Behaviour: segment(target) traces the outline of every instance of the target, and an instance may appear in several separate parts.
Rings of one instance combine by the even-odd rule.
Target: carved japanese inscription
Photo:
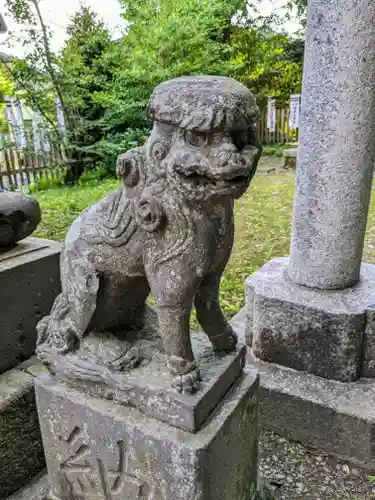
[[[79,427],[75,427],[66,440],[58,438],[65,451],[66,458],[61,461],[58,474],[61,491],[65,498],[72,500],[139,500],[147,498],[149,489],[148,485],[129,472],[129,454],[124,441],[117,441],[116,446],[116,468],[98,456],[96,450],[91,446],[85,443],[84,434]]]

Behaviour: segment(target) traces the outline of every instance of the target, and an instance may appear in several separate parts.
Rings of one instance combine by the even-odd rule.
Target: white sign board
[[[300,114],[300,109],[301,95],[299,94],[292,94],[290,97],[289,123],[289,125],[290,129],[294,130],[299,128]]]
[[[13,131],[14,140],[17,147],[24,147],[26,144],[26,140],[23,128],[23,122],[22,111],[20,108],[19,102],[17,98],[12,98],[8,96],[4,96],[4,98],[6,105],[5,111],[8,122],[10,123]],[[12,101],[15,106],[16,111],[17,115],[15,117]]]
[[[275,99],[269,98],[268,97],[267,108],[267,128],[268,128],[270,132],[275,132],[276,128],[276,103]]]
[[[65,131],[66,131],[64,115],[60,99],[57,96],[55,100],[57,119],[59,128],[61,135],[65,135]]]
[[[18,135],[17,145],[20,147],[26,147],[27,143],[24,127],[24,122],[21,104],[17,97],[13,97],[12,99],[13,103],[13,107],[15,112],[15,117],[17,129],[17,137]]]
[[[39,111],[34,111],[32,117],[32,125],[33,131],[34,145],[35,151],[39,152],[42,150],[45,152],[50,152],[51,149],[49,141],[45,134],[43,117]]]

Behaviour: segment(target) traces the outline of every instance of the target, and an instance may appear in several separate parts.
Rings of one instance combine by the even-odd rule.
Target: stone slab
[[[257,481],[257,458],[258,436],[257,422],[258,404],[258,375],[250,370],[229,392],[201,430],[195,434],[178,429],[143,414],[136,409],[88,396],[63,384],[55,384],[50,376],[43,375],[36,380],[37,403],[52,493],[57,499],[78,498],[82,500],[103,500],[114,495],[120,500],[137,500],[141,498],[157,500],[250,500],[254,498]]]
[[[14,249],[9,252],[0,255],[0,302],[1,306],[0,323],[0,374],[28,358],[34,353],[36,342],[36,325],[41,318],[49,313],[55,298],[60,291],[60,281],[59,258],[61,246],[58,242],[33,238],[27,238],[18,244]]]
[[[18,256],[25,255],[32,253],[32,252],[41,250],[49,247],[48,240],[44,245],[43,240],[34,237],[30,237],[25,240],[13,245],[12,247],[0,248],[0,262],[5,262],[5,261],[13,259]]]
[[[272,260],[246,280],[246,300],[247,322],[246,343],[252,346],[255,355],[264,361],[275,363],[330,379],[344,381],[355,381],[361,376],[375,377],[375,322],[371,320],[375,306],[375,265],[362,263],[361,280],[356,286],[343,290],[315,290],[296,284],[287,277],[288,258],[278,258]]]
[[[15,493],[7,498],[7,500],[51,500],[50,495],[49,497],[50,487],[48,477],[45,471],[43,471],[33,478],[27,485],[20,489]]]
[[[356,382],[346,383],[326,379],[257,359],[249,347],[248,351],[247,366],[260,372],[260,425],[273,430],[279,434],[325,453],[369,469],[375,469],[375,381],[370,379],[362,379]],[[245,338],[246,313],[244,309],[231,320],[233,327],[241,339]]]
[[[33,383],[33,376],[17,368],[14,368],[0,375],[0,500],[16,491],[45,466],[45,462],[42,443],[38,421]]]
[[[210,414],[242,372],[246,356],[246,349],[245,345],[239,345],[233,353],[223,354],[216,354],[206,335],[199,333],[192,333],[192,343],[194,354],[200,370],[201,378],[199,389],[195,394],[178,393],[171,385],[171,376],[167,368],[167,360],[161,346],[161,340],[157,333],[156,325],[154,323],[152,332],[149,324],[144,333],[139,333],[140,340],[132,342],[139,350],[141,357],[150,358],[129,372],[117,375],[119,388],[98,383],[82,381],[75,379],[64,380],[74,387],[85,391],[92,395],[115,401],[121,404],[138,408],[141,412],[185,430],[195,432],[202,426]]]

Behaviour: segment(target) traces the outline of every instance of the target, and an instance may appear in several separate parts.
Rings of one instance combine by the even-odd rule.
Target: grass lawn
[[[244,279],[273,257],[287,255],[289,251],[290,227],[293,202],[294,180],[294,173],[281,173],[277,174],[256,176],[245,196],[236,202],[235,216],[236,220],[236,233],[233,253],[222,280],[221,289],[221,302],[226,314],[230,317],[239,310],[244,302]],[[65,188],[57,188],[39,192],[33,195],[41,204],[43,219],[34,236],[58,240],[63,240],[69,226],[75,218],[84,208],[102,197],[118,183],[114,180],[107,180],[97,183],[88,183],[81,186]],[[375,199],[371,204],[364,260],[374,263],[375,241]]]

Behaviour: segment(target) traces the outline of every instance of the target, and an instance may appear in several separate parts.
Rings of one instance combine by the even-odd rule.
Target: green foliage
[[[263,147],[262,154],[266,156],[271,156],[282,157],[284,149],[288,146],[285,145],[264,145]]]
[[[122,132],[129,127],[142,130],[147,128],[146,106],[153,88],[164,80],[188,74],[213,74],[230,75],[233,69],[232,48],[226,35],[231,18],[243,4],[243,1],[224,0],[186,0],[180,3],[173,0],[159,0],[159,8],[154,0],[134,0],[130,2],[122,1],[123,15],[129,25],[127,32],[109,57],[110,61],[117,61],[118,67],[110,91],[102,93],[102,101],[109,108],[105,121],[107,127],[117,132]]]
[[[62,186],[63,182],[61,178],[59,177],[47,177],[43,175],[39,177],[39,179],[35,182],[31,183],[28,187],[29,192],[32,194],[37,192]]]
[[[257,95],[260,102],[270,96],[277,97],[280,103],[285,103],[289,98],[290,94],[301,92],[303,55],[304,43],[301,39],[292,40],[285,33],[273,32],[266,27],[247,29],[238,26],[234,31],[232,38],[232,43],[236,66],[234,76],[251,89]]]
[[[308,0],[287,0],[286,5],[290,10],[295,9],[296,12],[302,26],[303,27],[305,27],[306,23],[307,10]]]
[[[95,181],[91,183],[89,182],[83,185],[64,187],[46,190],[34,193],[32,196],[39,201],[43,215],[42,220],[33,236],[61,241],[64,240],[66,233],[71,224],[78,215],[82,211],[88,206],[100,199],[108,192],[116,187],[117,181],[113,179],[107,179],[100,182]]]
[[[104,165],[99,164],[93,168],[89,170],[85,170],[81,176],[78,181],[79,185],[92,184],[101,181],[109,176],[108,171],[105,167]]]
[[[24,26],[23,43],[29,47],[27,56],[22,60],[14,60],[10,70],[16,81],[18,94],[32,109],[38,109],[52,128],[57,129],[54,99],[58,95],[62,103],[68,129],[64,144],[64,148],[70,159],[66,182],[75,182],[86,170],[99,168],[113,174],[118,154],[145,141],[150,126],[146,114],[146,106],[153,88],[164,80],[188,74],[216,74],[232,76],[240,80],[257,95],[260,103],[269,95],[277,97],[279,104],[286,102],[290,93],[300,92],[304,44],[302,39],[291,39],[287,34],[275,30],[274,25],[281,21],[275,15],[263,19],[256,10],[260,0],[152,0],[120,0],[126,31],[119,41],[113,41],[109,30],[89,6],[82,5],[72,17],[67,30],[67,40],[60,54],[53,54],[49,45],[51,29],[45,25],[39,9],[39,0],[5,0],[14,20]]]
[[[306,15],[306,11],[308,2],[308,0],[293,0],[293,3],[297,9],[297,12],[300,17],[301,15],[301,17]]]
[[[57,60],[50,48],[51,31],[44,23],[39,6],[39,0],[6,0],[6,5],[14,21],[21,26],[20,35],[11,34],[10,40],[14,43],[25,47],[26,54],[23,59],[14,58],[8,63],[4,63],[7,70],[12,77],[16,85],[16,90],[20,98],[33,109],[39,110],[51,128],[57,131],[55,116],[54,100],[56,95],[62,96],[60,90],[57,76],[59,71]]]
[[[7,124],[5,120],[3,111],[5,107],[4,98],[5,95],[13,95],[13,83],[3,63],[0,63],[0,131],[7,131]]]
[[[106,111],[105,107],[97,96],[102,94],[110,85],[113,77],[111,65],[107,62],[106,55],[114,47],[109,30],[93,10],[83,5],[80,9],[72,18],[67,30],[68,38],[59,58],[60,68],[60,84],[65,97],[66,106],[70,117],[71,127],[69,134],[70,149],[73,154],[80,164],[78,171],[73,176],[73,180],[79,177],[87,166],[94,166],[105,157],[97,146],[101,144],[104,134],[103,118]]]

